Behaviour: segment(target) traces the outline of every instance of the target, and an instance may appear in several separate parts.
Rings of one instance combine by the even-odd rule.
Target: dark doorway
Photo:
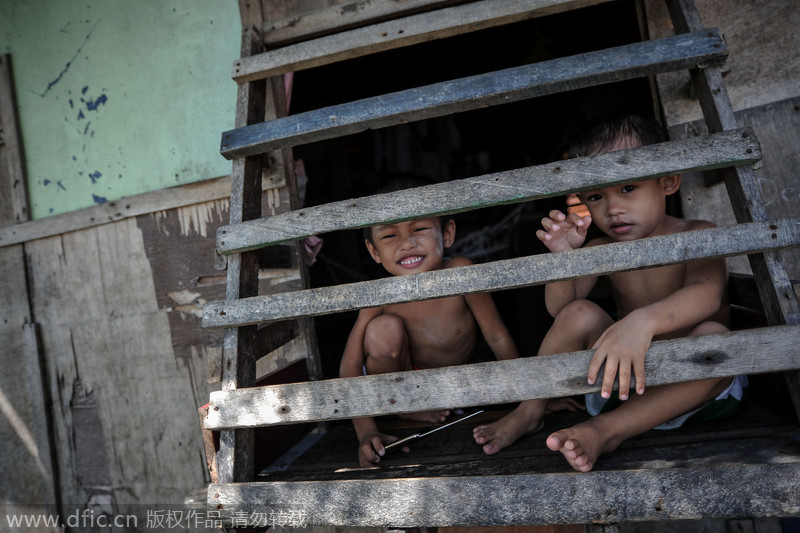
[[[393,175],[408,173],[441,182],[550,162],[561,158],[569,139],[588,121],[611,112],[626,111],[652,115],[655,107],[649,79],[637,79],[381,129],[296,147],[295,158],[303,161],[308,178],[305,188],[305,205],[315,205],[371,194]],[[414,87],[635,42],[642,40],[635,1],[623,0],[387,52],[296,73],[290,110],[292,114]],[[477,262],[546,252],[534,235],[542,217],[553,207],[564,209],[564,197],[481,210],[456,215],[456,246],[472,235],[490,233],[492,243],[458,251]],[[384,275],[367,254],[359,231],[323,234],[324,245],[316,263],[310,268],[313,287],[353,282]],[[522,354],[534,356],[551,320],[544,307],[541,286],[494,293],[494,298]],[[326,377],[335,377],[346,339],[356,313],[344,313],[316,318],[319,345]]]

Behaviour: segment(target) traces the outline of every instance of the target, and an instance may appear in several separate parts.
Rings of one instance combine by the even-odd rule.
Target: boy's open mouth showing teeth
[[[400,264],[404,266],[415,266],[421,262],[422,262],[423,258],[422,256],[412,256],[414,257],[409,257],[405,258],[400,261]]]

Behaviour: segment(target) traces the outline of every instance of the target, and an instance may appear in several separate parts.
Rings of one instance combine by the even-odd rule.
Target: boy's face
[[[443,226],[438,216],[420,219],[379,226],[371,227],[373,242],[365,241],[370,254],[377,263],[382,264],[387,271],[395,276],[436,270],[442,267],[444,249],[452,245],[455,233],[455,222],[449,219]]]
[[[593,221],[601,231],[616,241],[627,241],[660,234],[665,220],[666,197],[679,189],[680,177],[676,175],[632,183],[601,188],[580,193],[580,197],[589,210]]]
[[[616,241],[627,241],[659,234],[666,217],[666,197],[677,191],[680,185],[680,174],[627,184],[605,187],[580,193],[580,197],[590,212],[593,221],[601,231]],[[623,137],[610,146],[596,152],[602,153],[642,146],[638,138]]]

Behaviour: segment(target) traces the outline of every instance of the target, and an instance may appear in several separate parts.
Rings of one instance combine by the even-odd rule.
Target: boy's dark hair
[[[383,194],[432,184],[436,182],[429,179],[413,174],[400,173],[392,176],[387,183],[383,185],[374,192],[374,194]],[[374,245],[372,234],[372,226],[368,226],[363,229],[363,238]]]
[[[648,145],[663,142],[665,138],[664,133],[660,125],[653,118],[632,114],[618,114],[598,120],[589,125],[571,144],[568,151],[568,158],[583,157],[597,153],[614,145],[618,140],[626,138],[638,139],[641,145]]]

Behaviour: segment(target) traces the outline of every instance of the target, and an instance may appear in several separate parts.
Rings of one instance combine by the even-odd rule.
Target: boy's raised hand
[[[542,219],[543,230],[537,230],[536,235],[547,247],[550,251],[555,252],[565,251],[579,248],[585,241],[588,229],[591,224],[591,216],[581,217],[574,213],[567,215],[557,210],[552,210],[546,218]]]

